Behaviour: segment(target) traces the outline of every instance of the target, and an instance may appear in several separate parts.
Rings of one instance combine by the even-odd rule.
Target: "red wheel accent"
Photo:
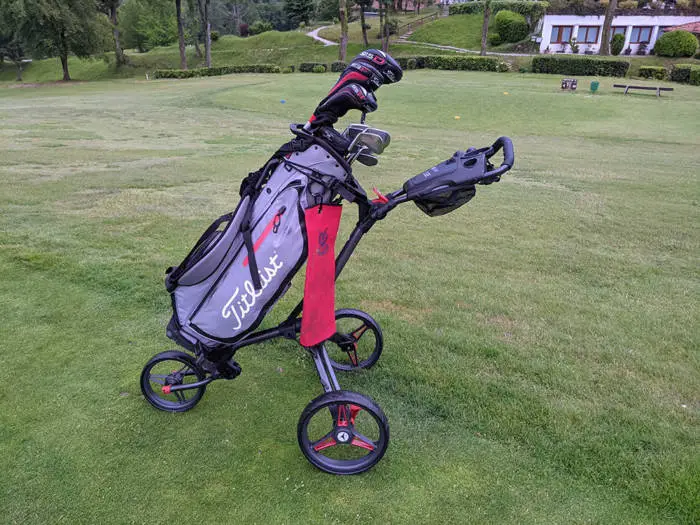
[[[167,385],[162,387],[162,392],[165,394],[170,394],[171,392],[171,385]]]
[[[365,324],[359,328],[355,331],[351,333],[352,337],[357,341],[366,331],[369,327]]]
[[[337,426],[341,427],[345,427],[349,426],[348,418],[347,417],[346,406],[344,405],[339,405],[337,411],[338,409],[337,422]]]
[[[313,448],[317,452],[324,449],[335,446],[337,443],[333,437],[330,437],[321,442],[316,444]]]
[[[372,451],[376,448],[374,445],[363,440],[357,437],[354,437],[351,442],[351,445]]]
[[[355,424],[355,420],[357,415],[362,409],[362,408],[356,405],[355,405],[350,404],[350,422],[353,426]]]

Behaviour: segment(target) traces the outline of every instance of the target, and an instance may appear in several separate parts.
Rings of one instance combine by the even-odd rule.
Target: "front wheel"
[[[171,391],[172,387],[185,385],[205,380],[206,374],[191,355],[178,351],[166,351],[158,354],[149,360],[143,369],[140,380],[141,389],[144,396],[149,403],[158,409],[171,412],[181,412],[186,411],[194,407],[205,393],[206,385],[196,387],[189,389]]]
[[[298,441],[302,452],[311,464],[325,472],[338,475],[348,475],[361,473],[371,468],[379,462],[387,450],[389,439],[389,427],[388,420],[379,406],[367,396],[354,392],[341,390],[324,393],[310,402],[300,416],[297,431]]]

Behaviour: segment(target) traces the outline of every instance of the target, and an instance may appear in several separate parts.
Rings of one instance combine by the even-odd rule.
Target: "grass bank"
[[[140,396],[137,377],[150,355],[174,347],[163,334],[171,306],[163,285],[163,268],[179,262],[212,219],[236,206],[238,183],[290,137],[287,124],[305,120],[336,75],[245,75],[177,81],[120,81],[0,90],[0,208],[0,296],[3,305],[0,432],[0,514],[7,523],[187,522],[220,523],[223,515],[242,523],[624,523],[697,523],[700,470],[697,447],[700,402],[698,309],[700,241],[697,116],[700,110],[697,88],[679,85],[671,96],[620,95],[604,79],[599,94],[560,92],[558,76],[409,70],[402,82],[380,90],[380,108],[367,121],[392,132],[393,140],[377,168],[356,168],[362,185],[389,191],[460,149],[487,144],[503,133],[514,138],[517,167],[500,183],[480,188],[470,204],[442,218],[428,218],[410,203],[399,208],[363,241],[338,284],[337,305],[368,310],[383,326],[386,347],[378,365],[367,373],[340,377],[342,387],[372,396],[390,417],[392,441],[386,456],[374,470],[355,478],[330,477],[309,466],[297,448],[295,429],[301,409],[321,391],[309,356],[290,341],[276,341],[239,352],[243,375],[234,382],[213,384],[193,412],[175,415],[155,411]],[[301,278],[264,323],[267,328],[282,319],[300,295]],[[348,205],[341,231],[347,233],[357,217]]]

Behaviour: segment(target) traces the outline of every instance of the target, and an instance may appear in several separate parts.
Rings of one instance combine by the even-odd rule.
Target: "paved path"
[[[308,37],[309,36],[315,40],[321,42],[326,46],[338,45],[338,43],[330,41],[319,36],[318,37],[318,32],[321,30],[332,26],[322,26],[310,32],[306,33]]]
[[[446,50],[454,51],[459,53],[480,54],[480,50],[472,50],[449,46],[440,45],[416,41],[404,40],[402,36],[399,40],[392,42],[395,44],[410,44],[412,45],[429,47]],[[486,54],[489,55],[514,56],[534,56],[533,54],[519,53],[514,53],[492,52],[487,51]]]

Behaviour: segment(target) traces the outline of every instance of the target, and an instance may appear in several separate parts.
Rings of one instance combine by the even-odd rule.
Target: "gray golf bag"
[[[275,303],[289,288],[291,280],[307,258],[307,239],[304,222],[304,210],[313,206],[330,203],[338,192],[348,195],[344,188],[349,171],[346,162],[329,148],[306,138],[297,138],[281,148],[260,171],[250,174],[241,186],[241,200],[236,210],[217,219],[205,232],[179,267],[167,269],[166,288],[172,294],[173,314],[166,334],[179,344],[198,353],[203,350],[207,353],[220,346],[233,344],[252,332]]]

